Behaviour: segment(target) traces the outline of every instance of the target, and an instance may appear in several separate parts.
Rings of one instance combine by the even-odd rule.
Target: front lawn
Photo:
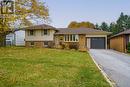
[[[32,48],[16,47],[8,47],[4,48],[0,48],[0,87],[110,87],[108,83],[107,83],[102,75],[93,62],[88,53],[82,52],[65,50],[49,49]]]

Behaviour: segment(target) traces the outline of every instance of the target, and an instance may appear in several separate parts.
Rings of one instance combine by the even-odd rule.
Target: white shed
[[[6,36],[6,46],[14,46],[12,45],[17,46],[25,46],[25,30],[15,30],[14,32],[7,35]]]
[[[15,31],[14,36],[15,34],[15,46],[25,46],[25,31],[23,30],[19,30]]]

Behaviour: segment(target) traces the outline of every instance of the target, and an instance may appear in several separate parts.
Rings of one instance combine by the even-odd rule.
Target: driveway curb
[[[113,82],[115,81],[112,81],[109,77],[104,71],[101,67],[95,60],[89,51],[88,52],[89,54],[96,65],[106,80],[110,85],[112,87],[117,87],[117,85]]]

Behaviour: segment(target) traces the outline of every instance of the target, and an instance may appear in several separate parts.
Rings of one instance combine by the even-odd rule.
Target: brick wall
[[[34,46],[31,46],[31,41],[26,41],[25,44],[26,47],[30,47],[43,48],[45,47],[52,48],[54,47],[54,42],[52,41],[45,41],[48,42],[48,46],[44,46],[44,41],[32,41],[34,42]]]
[[[86,51],[87,50],[86,41],[87,41],[85,36],[87,35],[79,35],[79,50],[82,51]]]
[[[42,41],[32,41],[34,42],[34,46],[31,46],[31,42],[30,41],[26,41],[25,45],[27,46],[25,47],[33,47],[42,48],[44,45]]]
[[[85,36],[87,35],[79,35],[79,42],[64,42],[64,39],[62,39],[63,35],[56,35],[55,38],[55,48],[62,48],[61,44],[65,46],[65,49],[69,49],[69,46],[72,45],[77,45],[79,51],[86,51],[86,37]]]

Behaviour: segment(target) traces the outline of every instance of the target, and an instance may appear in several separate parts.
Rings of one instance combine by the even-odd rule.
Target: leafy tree
[[[94,24],[89,22],[83,22],[79,23],[80,25],[80,27],[91,28],[95,28]]]
[[[93,23],[87,22],[79,22],[79,23],[74,21],[72,22],[68,25],[68,28],[83,28],[81,27],[88,28],[95,28],[95,25]]]
[[[73,21],[68,25],[68,28],[77,28],[79,26],[78,23],[79,22]]]
[[[1,17],[0,22],[0,34],[1,38],[2,36],[6,37],[4,36],[8,33],[9,29],[12,29],[16,27],[17,26],[21,27],[26,26],[30,26],[35,24],[31,21],[37,21],[34,19],[42,19],[42,21],[47,22],[49,19],[49,15],[48,8],[43,1],[39,0],[15,0],[14,4],[15,9],[13,13],[14,14],[4,14],[4,16],[1,12],[0,17]],[[0,43],[4,43],[2,41],[4,40],[0,38]]]

